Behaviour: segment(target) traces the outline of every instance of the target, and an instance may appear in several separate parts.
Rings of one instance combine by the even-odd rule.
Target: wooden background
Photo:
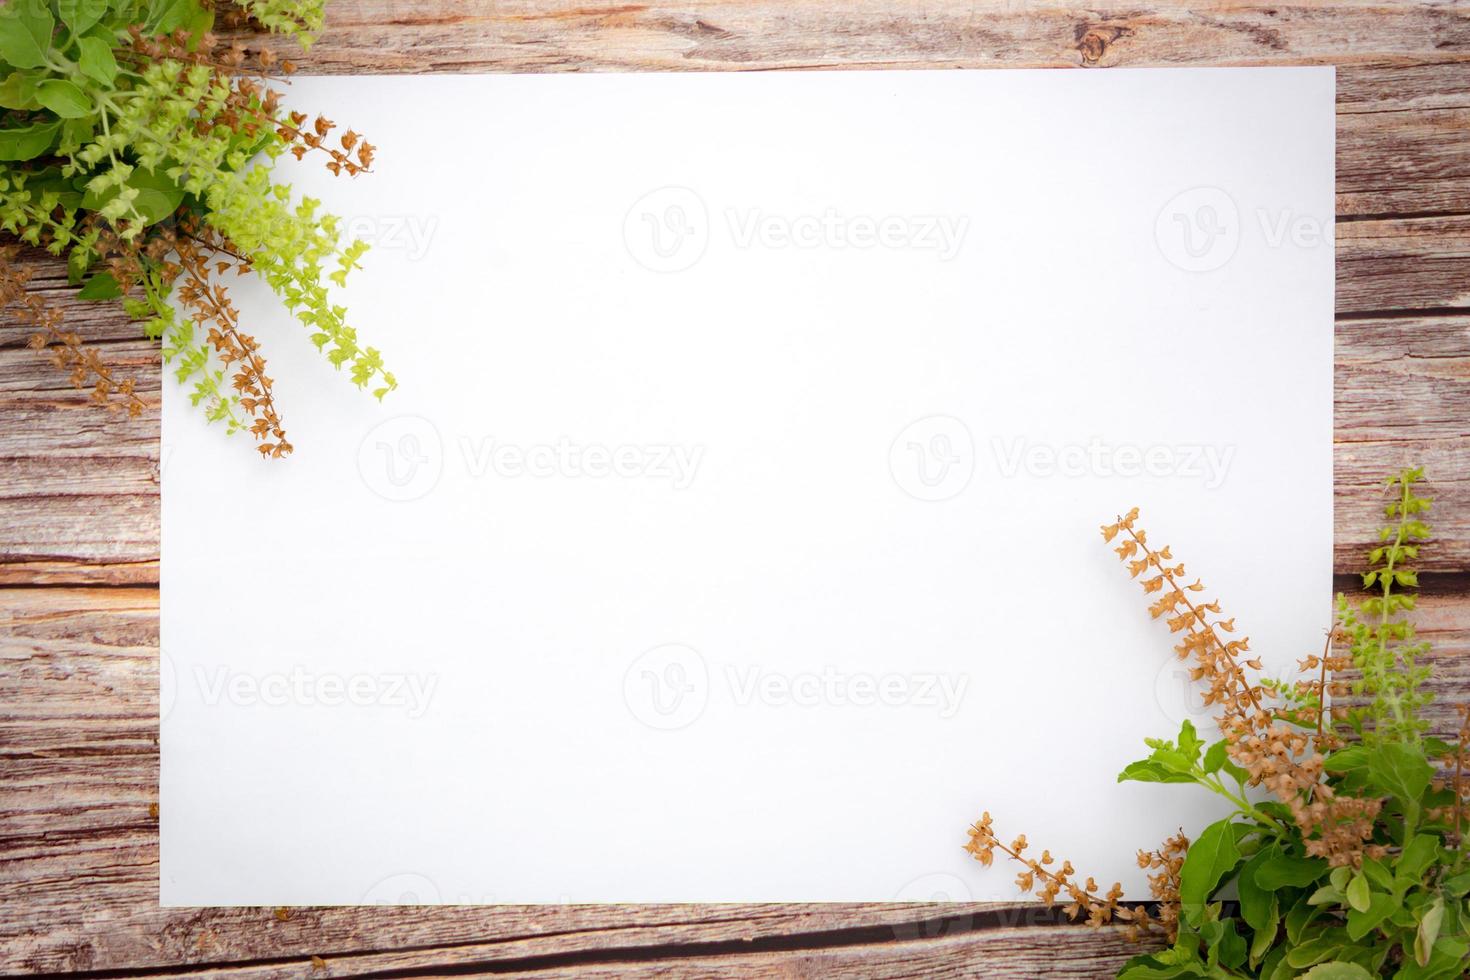
[[[582,977],[644,972],[688,977],[737,973],[828,976],[1095,975],[1109,971],[1131,952],[1116,935],[1051,924],[1024,905],[750,905],[431,909],[159,909],[156,898],[158,468],[157,355],[121,317],[72,302],[59,265],[32,253],[38,288],[117,364],[142,379],[152,412],[133,424],[93,411],[40,356],[24,348],[25,330],[0,315],[0,820],[0,971],[144,976],[196,972],[239,977],[510,972]],[[1302,5],[1199,2],[1180,7],[1151,0],[1089,8],[992,0],[791,0],[611,4],[517,0],[334,0],[326,33],[302,65],[307,72],[579,71],[1022,66],[1070,69],[1124,66],[1334,64],[1338,66],[1336,444],[1336,566],[1344,588],[1375,525],[1379,477],[1408,462],[1429,467],[1439,536],[1427,555],[1421,628],[1437,642],[1441,722],[1470,686],[1470,195],[1470,5],[1329,0]],[[1107,119],[1070,119],[1080,155]]]

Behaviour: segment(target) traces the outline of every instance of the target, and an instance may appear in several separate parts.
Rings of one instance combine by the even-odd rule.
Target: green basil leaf
[[[1337,961],[1333,961],[1319,964],[1302,975],[1302,980],[1374,980],[1374,975],[1364,968],[1356,964]]]
[[[80,50],[79,69],[85,75],[105,85],[111,85],[118,72],[118,66],[111,48],[106,41],[95,37],[80,37],[77,42]]]
[[[1224,739],[1213,744],[1205,753],[1202,766],[1205,773],[1212,774],[1220,770],[1227,760],[1228,744]]]
[[[0,58],[15,68],[38,68],[45,65],[45,55],[51,44],[54,21],[48,6],[36,0],[13,0],[10,4],[0,9]]]
[[[83,145],[91,140],[95,133],[95,116],[82,118],[65,120],[62,125],[61,139],[58,146],[58,151],[64,154],[73,153]],[[80,193],[76,200],[80,203]]]
[[[1414,958],[1421,967],[1428,965],[1435,943],[1438,938],[1445,911],[1443,896],[1437,896],[1421,917],[1414,941]]]
[[[1303,887],[1314,882],[1328,872],[1327,860],[1314,858],[1299,858],[1286,855],[1276,848],[1269,852],[1272,856],[1255,871],[1255,883],[1267,891],[1273,891],[1286,887]]]
[[[1368,908],[1363,911],[1354,910],[1349,912],[1347,918],[1347,930],[1349,937],[1355,941],[1360,940],[1371,932],[1390,915],[1399,908],[1399,901],[1391,895],[1379,893],[1371,896]]]
[[[1439,850],[1437,837],[1425,834],[1420,834],[1407,844],[1394,863],[1394,871],[1396,878],[1403,882],[1418,882],[1422,877],[1425,870],[1435,863]]]
[[[1301,968],[1313,965],[1326,960],[1340,951],[1344,937],[1340,931],[1332,930],[1301,944],[1286,953],[1285,962],[1292,967]]]
[[[1368,758],[1369,777],[1378,788],[1394,796],[1417,813],[1419,801],[1432,779],[1433,769],[1420,751],[1401,743],[1383,743],[1370,750]]]
[[[1195,781],[1192,776],[1180,773],[1152,759],[1132,762],[1117,777],[1117,782],[1132,781],[1164,783],[1190,783]]]
[[[1224,876],[1233,869],[1241,857],[1229,817],[1208,826],[1188,849],[1180,874],[1180,902],[1187,918],[1197,921],[1206,904]]]
[[[78,293],[78,298],[86,300],[101,300],[119,298],[122,294],[119,284],[109,272],[99,272],[90,279]]]
[[[1369,858],[1363,861],[1363,872],[1371,884],[1384,891],[1392,891],[1394,887],[1393,875],[1383,863],[1376,859]]]
[[[93,110],[92,102],[79,86],[69,80],[52,78],[41,82],[37,87],[36,97],[43,107],[47,108],[63,119],[80,118],[89,115]]]
[[[57,8],[61,19],[75,36],[85,32],[99,21],[107,9],[107,0],[57,0]]]
[[[0,84],[0,107],[24,110],[39,109],[40,104],[35,97],[36,87],[41,77],[35,73],[18,70],[9,74]]]
[[[1345,772],[1367,766],[1368,751],[1361,746],[1354,745],[1337,751],[1327,756],[1324,762],[1324,768],[1332,772]]]
[[[1199,753],[1204,744],[1203,740],[1198,737],[1196,729],[1192,722],[1187,719],[1182,722],[1178,743],[1178,750],[1188,761],[1191,766],[1199,759]]]
[[[166,34],[195,21],[200,15],[201,8],[197,0],[149,0],[146,24],[147,33]]]
[[[1201,935],[1206,941],[1208,953],[1207,965],[1213,968],[1217,965],[1229,968],[1236,968],[1245,962],[1247,951],[1245,940],[1239,934],[1236,927],[1236,920],[1230,918],[1206,923],[1201,929]]]
[[[139,167],[135,169],[126,181],[126,186],[139,192],[133,202],[133,207],[147,224],[151,224],[169,217],[183,200],[184,191],[161,171],[156,172]],[[83,200],[83,206],[89,210],[100,210],[121,193],[121,188],[113,187],[100,194],[88,190]]]
[[[1367,910],[1369,906],[1371,893],[1367,879],[1361,874],[1356,874],[1350,880],[1344,893],[1350,907],[1356,911],[1363,912]]]
[[[36,123],[26,127],[0,130],[0,161],[15,162],[30,160],[42,155],[53,145],[61,125],[59,121],[45,123]]]
[[[1258,934],[1266,929],[1276,902],[1275,894],[1260,887],[1255,880],[1255,873],[1268,858],[1271,852],[1263,850],[1250,859],[1243,867],[1237,879],[1237,886],[1241,911],[1241,918]]]

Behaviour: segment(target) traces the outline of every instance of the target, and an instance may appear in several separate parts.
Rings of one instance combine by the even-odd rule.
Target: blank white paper
[[[1097,532],[1128,507],[1209,586],[1274,672],[1321,646],[1331,577],[1334,74],[1331,69],[908,72],[297,78],[289,99],[363,133],[381,149],[371,175],[335,180],[311,162],[281,172],[374,246],[339,298],[401,382],[381,404],[350,386],[259,282],[233,284],[246,330],[260,339],[295,455],[263,463],[243,435],[228,439],[165,385],[163,438],[161,896],[164,905],[949,900],[1012,898],[1012,869],[983,869],[960,849],[980,812],[1137,898],[1148,893],[1132,855],[1208,815],[1212,803],[1178,787],[1115,783],[1116,772],[1187,718],[1213,732],[1144,596]]]

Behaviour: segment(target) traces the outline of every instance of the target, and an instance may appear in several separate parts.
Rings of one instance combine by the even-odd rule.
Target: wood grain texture
[[[56,263],[33,252],[34,285],[123,371],[140,379],[151,411],[132,424],[97,412],[24,343],[24,331],[0,314],[0,818],[0,972],[121,972],[141,976],[204,972],[242,977],[410,976],[503,972],[542,976],[1093,976],[1108,973],[1131,952],[1115,935],[1050,925],[1034,906],[974,904],[638,906],[292,910],[283,920],[262,909],[159,909],[157,897],[157,711],[158,437],[156,352],[114,311],[74,301]],[[309,73],[1013,67],[1080,68],[1332,64],[1338,67],[1337,184],[1336,569],[1353,570],[1376,522],[1375,486],[1383,474],[1409,462],[1428,465],[1438,500],[1420,626],[1437,645],[1437,724],[1447,726],[1450,704],[1470,697],[1470,445],[1470,6],[1463,2],[1149,3],[1079,7],[1050,0],[723,0],[682,3],[596,3],[537,0],[334,0],[326,33],[301,64]],[[1106,120],[1076,120],[1079,153],[1105,132]],[[300,338],[261,337],[268,347]]]
[[[706,976],[726,959],[750,957],[762,969],[810,968],[819,974],[921,976],[929,969],[901,972],[934,955],[936,968],[1003,964],[1024,974],[1048,955],[1063,955],[1077,977],[1115,963],[1129,951],[1115,934],[1041,927],[1053,919],[1037,906],[988,904],[584,906],[477,909],[335,908],[292,910],[283,922],[268,909],[162,909],[156,906],[158,819],[150,812],[158,787],[157,591],[149,588],[0,589],[0,758],[5,773],[0,822],[0,894],[7,896],[6,916],[0,917],[0,973],[144,970],[211,963],[243,976],[309,976],[309,956],[329,958],[333,975],[467,965],[482,969],[544,969],[577,976],[651,960],[678,976]],[[1418,620],[1422,636],[1434,643],[1440,701],[1430,713],[1438,731],[1453,729],[1452,704],[1470,697],[1470,604],[1459,590],[1423,597]],[[1046,844],[1064,852],[1065,840]],[[1152,843],[1127,840],[1128,849]],[[1032,744],[1044,752],[1046,735]]]

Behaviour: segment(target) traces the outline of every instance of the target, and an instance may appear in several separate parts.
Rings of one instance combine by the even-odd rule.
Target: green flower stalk
[[[380,398],[397,386],[379,351],[360,342],[344,308],[331,302],[330,286],[342,287],[366,250],[364,243],[342,239],[338,220],[273,177],[280,156],[318,154],[334,174],[354,176],[371,169],[375,147],[350,130],[336,137],[332,121],[285,110],[269,79],[294,67],[268,50],[223,43],[213,32],[217,15],[230,29],[251,28],[294,37],[305,50],[323,23],[323,1],[251,0],[216,5],[194,0],[14,0],[0,10],[0,230],[65,258],[83,299],[119,302],[150,338],[160,340],[164,360],[209,420],[252,432],[263,457],[281,457],[291,452],[257,342],[243,331],[219,277],[226,271],[259,274],[334,366],[346,369],[353,383]],[[22,317],[38,326],[32,345],[52,352],[80,384],[92,384],[100,362],[50,316],[22,302]],[[25,276],[11,251],[0,251],[0,296],[9,306],[19,303]],[[116,405],[122,382],[96,383],[100,403]],[[127,409],[137,415],[142,405],[128,385]]]

